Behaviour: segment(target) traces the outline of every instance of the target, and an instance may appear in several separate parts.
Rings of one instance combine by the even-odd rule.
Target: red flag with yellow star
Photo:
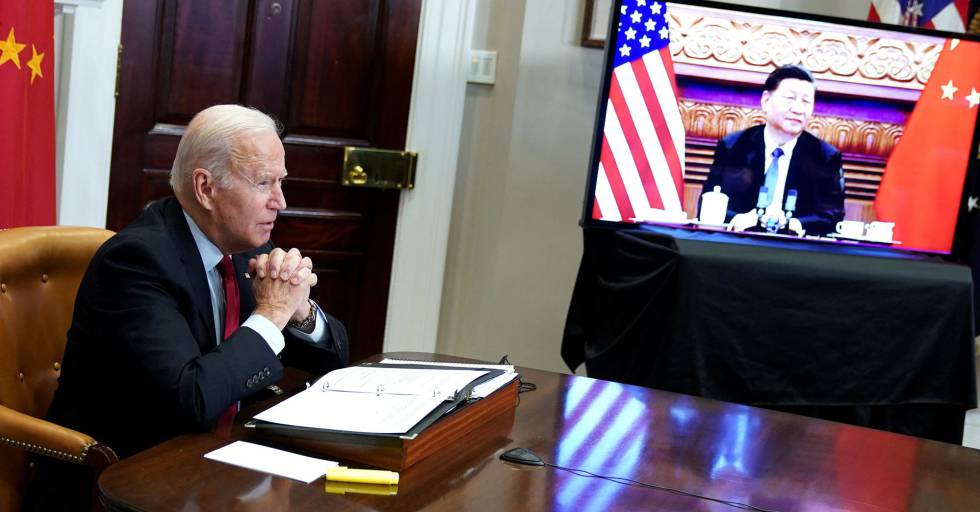
[[[30,225],[50,225],[55,223],[55,151],[53,65],[53,2],[38,0],[0,1],[0,228]]]
[[[894,239],[900,241],[905,248],[939,252],[950,252],[967,167],[980,98],[980,42],[953,39],[946,42],[927,83],[905,126],[904,133],[889,157],[874,205],[878,220],[894,223]]]

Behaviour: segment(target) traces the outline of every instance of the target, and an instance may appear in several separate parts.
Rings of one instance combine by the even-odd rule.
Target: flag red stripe
[[[955,0],[954,5],[964,23],[964,27],[968,25],[968,20],[969,0]]]
[[[593,205],[592,214],[593,219],[600,219],[604,216],[601,210],[597,199],[594,197],[593,201]]]
[[[614,159],[606,138],[604,135],[600,157],[600,161],[603,167],[622,219],[626,220],[636,216],[617,166]]]
[[[618,79],[614,74],[611,81],[609,98],[614,108],[640,179],[646,196],[651,208],[663,209],[663,204],[649,161],[643,148],[641,140],[634,123],[631,112],[623,95]]]
[[[676,189],[679,195],[683,188],[682,166],[669,129],[665,116],[646,67],[642,61],[638,60],[632,63],[637,82],[661,145],[665,159]],[[670,69],[672,65],[664,67]]]
[[[676,83],[676,78],[672,63],[672,57],[669,50],[669,46],[666,46],[659,50],[660,58],[664,65],[664,68],[668,77],[669,83],[674,92],[674,97],[679,99],[680,95]]]

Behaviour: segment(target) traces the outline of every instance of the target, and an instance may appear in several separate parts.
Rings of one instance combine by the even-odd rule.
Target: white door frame
[[[472,0],[423,0],[407,135],[406,148],[420,153],[415,189],[402,192],[397,223],[383,351],[412,351],[435,352],[437,339],[460,138],[466,93],[465,71],[470,43],[474,10]]]

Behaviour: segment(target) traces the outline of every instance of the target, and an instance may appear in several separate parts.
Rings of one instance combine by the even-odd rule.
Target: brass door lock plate
[[[417,157],[417,153],[409,151],[402,151],[367,148],[345,147],[342,184],[346,186],[388,189],[414,189],[415,172]]]

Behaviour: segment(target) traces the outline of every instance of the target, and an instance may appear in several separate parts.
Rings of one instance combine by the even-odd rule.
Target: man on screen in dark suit
[[[279,380],[287,363],[320,374],[348,363],[349,351],[344,326],[309,300],[310,287],[317,284],[311,261],[296,250],[273,248],[269,239],[279,210],[287,207],[281,186],[286,174],[284,151],[275,121],[260,112],[236,105],[217,105],[194,116],[180,142],[170,177],[175,196],[151,203],[135,221],[106,242],[93,257],[78,291],[58,388],[47,416],[51,421],[83,432],[112,447],[122,458],[187,432],[228,429],[240,403]],[[75,486],[83,469],[49,461],[39,461],[38,477],[30,494],[35,507],[68,510],[85,500],[91,487]]]
[[[729,198],[726,219],[729,229],[740,231],[759,225],[758,205],[764,209],[763,221],[788,226],[790,230],[800,234],[823,235],[833,231],[844,214],[844,196],[841,152],[804,130],[814,110],[815,84],[811,73],[801,66],[787,65],[774,70],[765,82],[761,99],[761,107],[766,116],[766,123],[726,136],[719,140],[709,174],[703,188],[704,192],[712,191],[716,185]],[[795,209],[787,220],[787,199],[794,195],[790,191],[795,191]],[[760,191],[764,186],[767,193],[760,206]],[[788,206],[793,209],[792,198]]]

